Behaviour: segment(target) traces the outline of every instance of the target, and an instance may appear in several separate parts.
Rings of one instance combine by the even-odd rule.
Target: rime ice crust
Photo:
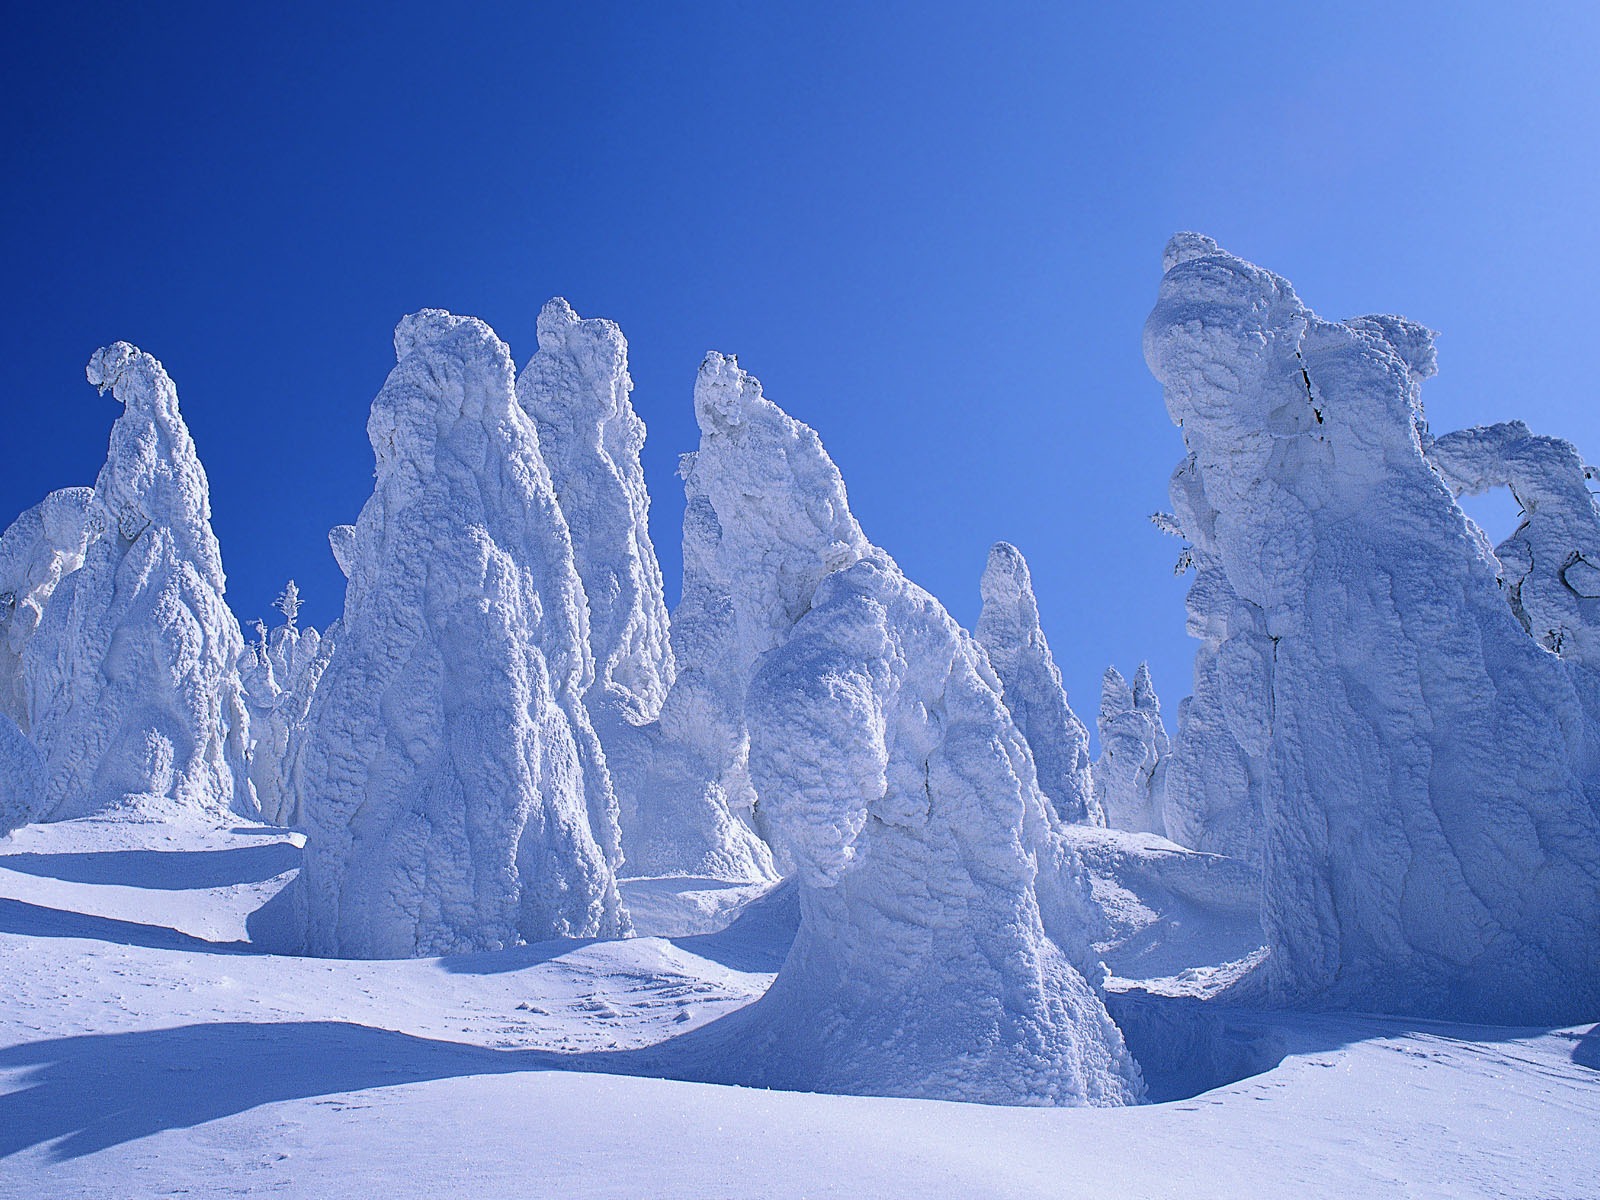
[[[1172,251],[1144,348],[1189,450],[1187,536],[1205,545],[1228,590],[1227,630],[1215,658],[1230,729],[1261,771],[1266,932],[1272,949],[1260,983],[1273,1001],[1511,1023],[1575,1020],[1600,1008],[1600,816],[1592,761],[1600,702],[1593,673],[1544,649],[1518,623],[1496,579],[1496,564],[1425,457],[1419,382],[1433,371],[1431,336],[1420,326],[1385,316],[1331,324],[1307,310],[1284,280],[1191,238]]]
[[[86,519],[93,492],[91,488],[68,488],[49,493],[41,502],[20,515],[0,537],[0,712],[12,719],[24,734],[31,728],[23,651],[41,622],[44,610],[60,581],[82,564],[88,537]]]
[[[1147,665],[1141,662],[1131,687],[1115,667],[1108,667],[1104,675],[1097,725],[1103,752],[1092,768],[1096,800],[1110,828],[1165,835],[1164,796],[1169,744],[1160,713],[1160,706]]]
[[[1021,552],[1007,542],[997,542],[991,549],[981,583],[982,610],[973,634],[1003,684],[1005,704],[1030,746],[1040,787],[1063,821],[1105,825],[1105,816],[1094,793],[1088,731],[1072,709],[1041,626],[1029,569]]]
[[[124,404],[85,514],[88,539],[80,568],[60,580],[23,655],[33,742],[40,750],[45,780],[41,817],[60,820],[131,808],[149,815],[255,813],[247,769],[248,725],[235,665],[243,644],[236,619],[226,605],[220,551],[211,527],[207,479],[179,410],[176,389],[157,359],[121,341],[95,353],[87,368],[88,381]]]
[[[250,775],[264,822],[293,827],[301,822],[299,787],[294,777],[294,759],[306,733],[306,722],[314,692],[329,659],[332,646],[312,627],[302,629],[297,625],[298,592],[292,580],[279,602],[286,622],[269,632],[258,622],[259,640],[246,648],[240,659],[240,671],[254,739],[250,759]]]
[[[582,697],[592,678],[583,591],[534,425],[515,401],[510,352],[484,323],[434,309],[405,318],[395,332],[397,364],[374,402],[367,427],[378,465],[375,491],[350,534],[330,539],[350,578],[335,653],[315,691],[298,769],[308,841],[299,897],[311,952],[362,957],[398,957],[488,949],[555,936],[608,936],[626,931],[609,848],[616,846],[615,802]]]

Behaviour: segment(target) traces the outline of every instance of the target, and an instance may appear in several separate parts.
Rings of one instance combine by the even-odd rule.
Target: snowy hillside
[[[347,582],[342,615],[322,631],[300,627],[294,582],[248,644],[228,604],[205,472],[163,365],[125,342],[96,353],[87,379],[123,404],[95,487],[53,490],[0,540],[0,1196],[285,1195],[816,1197],[1600,1196],[1600,517],[1578,449],[1513,421],[1436,436],[1424,417],[1422,386],[1437,370],[1432,331],[1398,316],[1321,319],[1284,280],[1191,233],[1170,242],[1144,346],[1184,452],[1155,525],[1178,538],[1196,652],[1193,693],[1164,712],[1148,666],[1106,670],[1092,739],[1065,691],[1022,551],[997,541],[981,576],[982,618],[969,632],[856,521],[842,474],[816,431],[788,414],[730,354],[708,353],[692,388],[699,447],[685,456],[684,590],[670,616],[650,526],[627,343],[616,324],[549,302],[525,367],[486,322],[430,308],[403,318],[367,427],[375,468],[371,498],[327,539]],[[1502,486],[1523,506],[1520,527],[1495,546],[1458,502]]]
[[[7,970],[0,1020],[0,1197],[159,1195],[593,1197],[1110,1196],[1596,1196],[1600,1035],[1587,1029],[1493,1029],[1361,1018],[1234,1012],[1200,1021],[1190,1000],[1153,1004],[1149,1020],[1124,1021],[1159,1103],[1123,1110],[1048,1110],[774,1092],[682,1082],[707,1066],[693,1056],[693,1034],[750,1002],[769,982],[793,930],[793,911],[768,903],[717,935],[543,944],[478,955],[388,962],[318,960],[267,955],[249,941],[249,918],[295,870],[298,837],[262,827],[131,826],[85,821],[24,829],[0,851],[0,952]]]

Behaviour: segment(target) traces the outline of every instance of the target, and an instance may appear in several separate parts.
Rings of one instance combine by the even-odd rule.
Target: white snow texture
[[[1525,1023],[1590,1018],[1600,1005],[1600,813],[1594,764],[1600,686],[1585,661],[1584,576],[1571,577],[1593,550],[1593,519],[1570,487],[1580,466],[1558,446],[1529,444],[1518,429],[1442,440],[1441,469],[1463,489],[1508,479],[1532,510],[1507,565],[1497,561],[1427,457],[1419,384],[1435,370],[1431,333],[1393,316],[1329,323],[1307,310],[1286,281],[1222,251],[1209,238],[1180,234],[1169,247],[1159,300],[1145,328],[1145,352],[1185,441],[1183,529],[1223,574],[1232,599],[1216,651],[1228,728],[1261,769],[1265,926],[1271,949],[1258,985],[1271,1002]],[[1533,636],[1519,622],[1500,576],[1520,585]],[[1569,661],[1548,647],[1547,625],[1579,649]],[[1557,597],[1562,572],[1574,600]]]
[[[1169,744],[1160,713],[1160,707],[1147,664],[1141,662],[1131,687],[1115,667],[1108,667],[1102,679],[1102,694],[1097,724],[1102,750],[1092,769],[1096,799],[1109,827],[1134,832],[1150,832],[1165,835],[1164,796]]]
[[[351,533],[330,539],[350,576],[336,650],[312,699],[299,788],[308,849],[297,896],[312,953],[364,957],[399,957],[500,948],[523,939],[617,935],[628,928],[616,888],[616,804],[582,699],[593,677],[583,590],[534,424],[516,403],[510,351],[482,321],[427,309],[401,321],[395,333],[397,364],[373,404],[368,429],[378,465],[375,491]]]
[[[44,784],[40,815],[55,820],[133,809],[148,815],[255,813],[247,765],[249,730],[235,666],[244,641],[225,599],[220,549],[211,527],[208,482],[178,408],[177,389],[157,359],[122,341],[95,353],[86,370],[89,383],[112,392],[125,408],[112,429],[109,452],[84,514],[88,540],[79,568],[61,579],[22,653],[28,693],[29,733],[43,760]]]

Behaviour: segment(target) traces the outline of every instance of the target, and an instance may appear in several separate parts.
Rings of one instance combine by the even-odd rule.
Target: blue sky
[[[734,351],[779,403],[817,428],[842,469],[865,530],[970,625],[989,542],[1010,539],[1030,558],[1047,630],[1079,713],[1092,720],[1102,666],[1150,659],[1171,720],[1191,677],[1175,543],[1148,525],[1182,450],[1139,349],[1168,234],[1192,227],[1293,280],[1305,300],[1328,317],[1397,310],[1440,329],[1441,374],[1424,392],[1435,431],[1516,415],[1600,457],[1600,417],[1591,382],[1600,235],[1600,6],[1227,5],[1227,15],[1169,5],[493,5],[270,6],[12,6],[0,52],[6,168],[0,175],[5,441],[0,521],[57,487],[93,482],[116,410],[83,382],[83,362],[102,343],[130,339],[166,362],[208,471],[233,606],[248,620],[294,576],[318,625],[339,614],[343,589],[324,532],[355,517],[372,484],[365,412],[393,362],[389,331],[404,312],[435,305],[485,317],[525,360],[541,302],[562,293],[583,313],[619,320],[630,341],[658,549],[675,597],[681,500],[675,459],[696,444],[690,389],[704,350]]]

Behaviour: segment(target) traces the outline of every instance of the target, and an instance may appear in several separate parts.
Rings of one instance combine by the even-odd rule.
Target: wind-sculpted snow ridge
[[[1254,986],[1270,1001],[1520,1024],[1589,1018],[1600,1008],[1600,814],[1594,733],[1600,720],[1600,688],[1588,666],[1556,656],[1522,629],[1497,579],[1498,564],[1426,457],[1419,384],[1435,370],[1431,333],[1393,316],[1329,323],[1307,310],[1286,281],[1222,251],[1209,238],[1180,234],[1169,247],[1159,301],[1145,328],[1145,352],[1187,445],[1185,534],[1210,553],[1233,595],[1218,665],[1241,746],[1260,755],[1264,842],[1264,926],[1271,951]],[[1459,478],[1477,456],[1447,444],[1440,467]],[[1529,543],[1537,561],[1547,545],[1583,550],[1530,524]],[[1500,434],[1486,472],[1491,481],[1508,461]],[[1567,468],[1534,472],[1554,491]]]
[[[1100,825],[1107,823],[1094,790],[1088,731],[1072,709],[1042,628],[1028,566],[1021,552],[1007,542],[997,542],[991,549],[981,583],[982,608],[974,633],[1003,684],[1005,704],[1030,746],[1040,787],[1063,821]]]
[[[1426,457],[1456,495],[1478,495],[1500,485],[1508,487],[1524,512],[1520,525],[1494,550],[1507,600],[1524,629],[1546,648],[1572,662],[1600,669],[1600,515],[1588,486],[1596,473],[1582,461],[1575,447],[1561,439],[1533,435],[1521,421],[1453,432],[1425,445]]]
[[[537,425],[541,449],[572,538],[575,562],[588,602],[590,644],[596,671],[585,700],[616,789],[625,837],[639,825],[639,795],[653,746],[653,731],[643,728],[656,719],[674,676],[662,575],[648,530],[649,497],[640,458],[646,428],[631,406],[626,342],[616,323],[598,319],[580,319],[564,299],[548,301],[537,319],[538,349],[516,379],[517,400]]]
[[[270,632],[258,621],[258,640],[246,648],[240,659],[240,672],[250,716],[253,739],[250,760],[250,775],[264,822],[285,826],[300,824],[299,793],[292,778],[295,741],[302,736],[313,693],[327,662],[320,633],[315,629],[298,627],[299,591],[292,579],[275,604],[286,620]]]
[[[374,402],[367,427],[378,465],[375,491],[349,534],[337,529],[329,539],[349,577],[335,651],[313,696],[297,778],[308,842],[298,899],[312,953],[361,957],[404,957],[499,948],[524,939],[622,934],[627,928],[607,847],[617,844],[614,800],[582,698],[592,678],[583,592],[535,427],[516,402],[510,351],[482,321],[426,309],[401,321],[395,333],[397,364]]]
[[[236,665],[244,641],[227,603],[220,551],[211,526],[207,479],[179,410],[175,386],[157,359],[121,341],[95,353],[87,368],[88,381],[124,404],[84,517],[89,539],[79,568],[59,581],[23,654],[32,737],[44,763],[43,819],[58,820],[133,809],[146,816],[252,814],[256,809],[247,766],[249,730]]]
[[[1103,677],[1100,709],[1097,721],[1102,750],[1093,768],[1095,794],[1108,826],[1118,830],[1165,834],[1163,795],[1169,744],[1160,713],[1160,706],[1147,665],[1141,662],[1131,687],[1115,667],[1108,667]]]
[[[61,579],[81,566],[87,542],[86,514],[94,491],[89,488],[70,488],[51,492],[41,502],[20,515],[0,537],[0,712],[11,718],[24,734],[31,728],[23,651],[41,622],[44,609]]]

